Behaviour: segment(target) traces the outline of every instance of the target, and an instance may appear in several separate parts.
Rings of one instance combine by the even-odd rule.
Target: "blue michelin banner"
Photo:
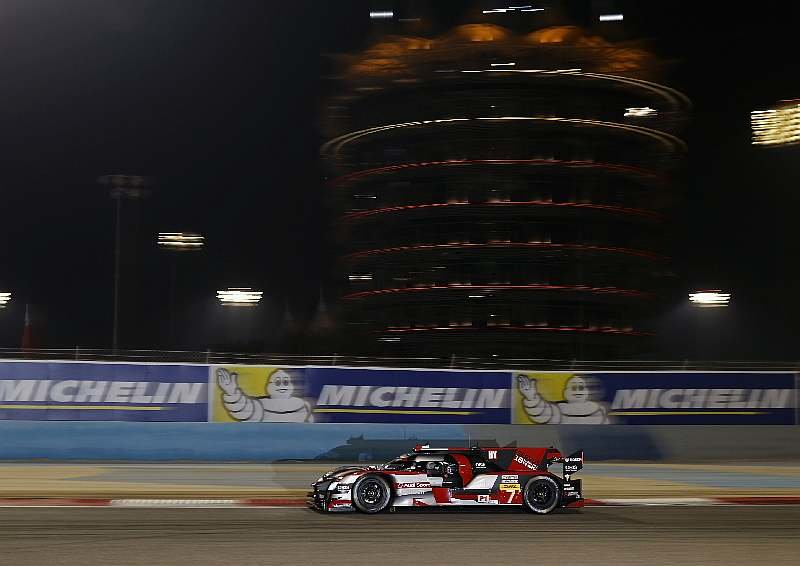
[[[211,368],[212,391],[211,410],[213,422],[294,422],[464,424],[470,423],[505,424],[510,423],[510,396],[508,372],[490,372],[341,368],[282,368],[258,366],[215,366]]]
[[[512,374],[513,406],[513,424],[642,424],[651,425],[668,424],[687,425],[742,424],[751,425],[796,424],[796,403],[795,376],[791,373],[679,372],[620,373],[570,372],[516,372]]]
[[[80,363],[57,362],[0,362],[0,420],[113,421],[146,421],[169,422],[207,421],[208,408],[208,366]]]
[[[45,421],[262,422],[304,423],[493,424],[684,425],[731,424],[760,425],[797,423],[797,394],[794,373],[678,372],[514,372],[229,365],[217,366],[196,365],[9,361],[0,363],[0,420]]]

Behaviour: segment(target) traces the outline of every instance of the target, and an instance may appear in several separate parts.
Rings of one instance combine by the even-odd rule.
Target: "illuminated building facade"
[[[652,80],[663,71],[650,53],[634,47],[618,47],[573,27],[548,28],[520,36],[494,25],[463,25],[436,39],[390,37],[343,63],[339,94],[328,103],[329,139],[322,151],[332,172],[329,191],[335,205],[340,252],[341,309],[340,324],[352,351],[403,355],[463,355],[538,358],[623,358],[647,353],[652,332],[648,322],[657,310],[669,262],[663,251],[664,215],[672,200],[668,178],[686,149],[677,135],[690,104],[683,95]]]

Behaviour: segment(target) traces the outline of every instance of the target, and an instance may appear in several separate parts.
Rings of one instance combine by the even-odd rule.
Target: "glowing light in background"
[[[162,232],[158,234],[157,241],[159,248],[179,251],[200,250],[204,245],[204,237],[200,234],[188,232]]]
[[[671,134],[652,129],[639,126],[598,120],[577,118],[530,116],[496,116],[494,117],[471,117],[425,120],[381,125],[347,133],[326,142],[321,149],[322,153],[335,155],[341,150],[343,146],[364,137],[395,129],[406,128],[428,127],[432,124],[452,123],[456,122],[507,121],[526,121],[532,124],[557,122],[576,125],[620,130],[651,138],[669,147],[683,151],[687,148],[684,142]],[[550,71],[572,73],[573,69]],[[460,71],[480,73],[484,71]],[[505,69],[501,72],[513,72]]]
[[[659,179],[658,173],[653,171],[632,166],[581,160],[531,159],[453,159],[445,161],[435,161],[399,164],[358,171],[337,178],[331,183],[336,185],[374,175],[418,168],[448,166],[469,166],[477,164],[506,165],[529,165],[542,166],[549,165],[572,167],[588,167],[602,169],[607,171],[629,173]]]
[[[498,8],[486,10],[481,11],[483,14],[487,14],[504,13],[517,11],[524,12],[534,12],[543,11],[545,8],[535,8],[531,5],[524,6],[511,6],[504,8]]]
[[[438,331],[451,331],[450,333],[459,331],[478,332],[494,331],[498,330],[509,331],[546,332],[568,332],[594,334],[613,334],[631,336],[653,336],[653,333],[649,332],[637,331],[629,328],[623,329],[609,327],[595,328],[564,326],[537,326],[533,327],[525,326],[521,327],[507,325],[503,325],[491,326],[483,328],[447,326],[449,327],[434,326],[402,328],[388,328],[384,332],[399,333],[416,333]]]
[[[728,306],[731,297],[731,293],[724,293],[719,290],[701,290],[694,293],[689,293],[689,298],[690,302],[699,307],[724,307]]]
[[[10,302],[12,294],[9,292],[0,292],[0,309],[5,308],[8,303]]]
[[[599,16],[599,21],[603,22],[614,21],[624,21],[624,14],[604,14]]]
[[[626,112],[624,114],[625,117],[644,117],[657,115],[657,110],[649,107],[632,107],[630,108],[626,108]]]
[[[486,292],[499,291],[528,291],[532,290],[545,291],[559,291],[601,294],[612,294],[625,296],[642,297],[650,296],[652,294],[636,290],[611,287],[593,287],[586,285],[560,285],[538,284],[521,284],[517,285],[501,284],[476,285],[456,283],[451,284],[383,289],[377,289],[352,293],[344,296],[345,299],[355,299],[392,294],[417,293],[425,293],[443,291],[471,290],[472,294],[467,294],[468,298],[484,298]]]
[[[789,101],[775,109],[751,111],[751,123],[754,145],[786,145],[800,142],[800,101]]]
[[[369,15],[371,19],[390,19],[394,17],[393,11],[370,11]]]
[[[217,291],[217,298],[223,306],[254,306],[259,303],[263,295],[263,291],[255,291],[250,288],[229,288],[226,290]]]
[[[589,252],[614,253],[642,257],[655,261],[662,261],[669,258],[656,253],[638,249],[592,245],[588,244],[540,242],[490,243],[465,243],[432,244],[420,244],[365,250],[349,253],[343,257],[347,259],[383,255],[393,253],[455,249],[483,249],[506,248],[533,248],[546,249],[581,250]]]

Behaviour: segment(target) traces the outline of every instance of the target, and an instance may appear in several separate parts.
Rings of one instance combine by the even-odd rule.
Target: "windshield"
[[[406,470],[413,467],[415,463],[413,459],[404,456],[391,461],[387,463],[383,466],[383,469],[388,470]]]

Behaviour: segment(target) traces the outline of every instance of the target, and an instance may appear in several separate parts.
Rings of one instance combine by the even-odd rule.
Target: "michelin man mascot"
[[[223,393],[222,400],[226,410],[233,419],[244,422],[313,422],[313,416],[308,403],[302,398],[293,396],[294,388],[291,375],[283,370],[276,370],[269,377],[266,388],[267,397],[250,397],[239,386],[237,373],[232,373],[223,368],[218,368],[216,374],[218,384]]]
[[[567,380],[563,394],[566,401],[560,402],[549,402],[538,394],[536,380],[524,375],[517,375],[518,390],[523,397],[523,406],[526,414],[531,421],[538,424],[609,424],[606,406],[591,399],[589,379],[576,375]]]

